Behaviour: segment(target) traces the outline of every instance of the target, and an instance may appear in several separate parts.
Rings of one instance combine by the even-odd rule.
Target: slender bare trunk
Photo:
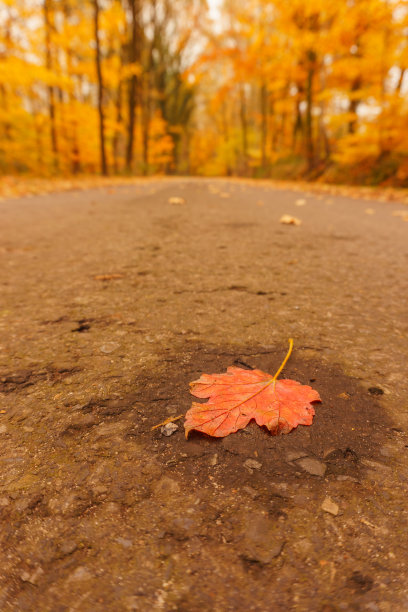
[[[143,172],[146,176],[149,172],[149,145],[150,131],[151,109],[150,72],[151,64],[150,61],[147,70],[143,80],[144,81],[142,107],[142,136],[143,158]]]
[[[116,174],[119,172],[119,148],[120,144],[121,136],[120,126],[122,122],[122,89],[123,87],[122,82],[119,81],[118,85],[116,101],[116,126],[113,141],[114,170]]]
[[[297,98],[296,103],[295,120],[293,129],[292,148],[293,153],[297,153],[297,149],[298,135],[302,133],[303,127],[302,116],[300,108],[300,100]]]
[[[360,89],[362,84],[361,77],[359,76],[353,80],[351,87],[351,97],[349,101],[349,107],[348,109],[349,113],[354,114],[353,118],[349,120],[348,127],[348,134],[354,134],[356,130],[357,122],[356,114],[360,101],[356,96],[356,92]]]
[[[267,115],[268,105],[268,95],[267,88],[264,82],[261,86],[260,95],[261,117],[261,164],[264,171],[267,163],[266,152],[268,133]]]
[[[310,172],[314,166],[314,154],[313,131],[313,90],[315,71],[316,54],[313,50],[309,50],[307,56],[309,66],[307,74],[306,87],[306,107],[305,130],[305,135],[306,153],[308,169]]]
[[[402,86],[407,69],[405,68],[401,68],[400,71],[401,69],[400,75],[396,89],[399,95],[401,92]]]
[[[224,102],[222,105],[221,111],[222,129],[225,142],[228,145],[230,141],[230,133],[227,114],[227,108]],[[227,177],[232,175],[232,170],[230,162],[230,158],[229,147],[227,147],[226,170]]]
[[[137,77],[134,73],[130,79],[129,87],[128,106],[128,138],[126,154],[126,168],[131,172],[134,154],[134,137],[136,118],[136,105],[139,81]],[[129,61],[133,64],[140,62],[140,26],[139,22],[140,6],[140,0],[129,0],[131,12],[131,37],[129,53]]]
[[[240,88],[240,115],[241,125],[242,141],[243,163],[245,172],[247,171],[248,153],[248,129],[247,122],[246,101],[244,88],[242,85]]]
[[[103,101],[103,80],[101,62],[101,56],[99,32],[99,15],[100,9],[98,0],[93,0],[94,12],[94,32],[96,47],[95,59],[98,85],[98,104],[99,124],[100,146],[100,154],[101,172],[105,177],[108,173],[108,169],[107,164],[105,142],[104,116]]]
[[[319,120],[319,127],[320,145],[319,160],[322,159],[326,165],[329,161],[331,153],[329,137],[328,136],[325,123],[327,105],[326,107],[326,102],[323,98],[319,104],[320,109]],[[326,88],[326,79],[325,75],[322,71],[320,74],[320,87],[323,92]]]
[[[276,151],[277,143],[276,116],[275,118],[275,102],[272,95],[269,100],[268,115],[268,122],[269,126],[268,128],[269,146],[270,150],[274,152]]]
[[[59,165],[58,154],[58,145],[56,125],[55,96],[54,87],[50,84],[47,88],[48,92],[48,110],[50,121],[50,127],[51,147],[53,155],[54,168],[57,170]],[[51,36],[51,0],[44,0],[43,6],[43,10],[45,33],[45,38],[46,68],[51,71],[52,67]]]

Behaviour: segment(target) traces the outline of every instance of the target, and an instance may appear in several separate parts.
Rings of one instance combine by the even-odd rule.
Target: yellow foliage
[[[406,2],[383,0],[294,0],[284,3],[273,0],[225,0],[218,23],[211,26],[203,1],[172,0],[165,15],[154,3],[147,3],[139,15],[137,42],[132,38],[131,17],[125,5],[115,0],[100,1],[99,41],[102,73],[97,72],[93,3],[76,0],[66,3],[50,2],[47,22],[42,4],[20,0],[5,0],[4,26],[0,33],[0,168],[2,172],[30,172],[44,175],[99,171],[101,122],[109,169],[121,172],[164,172],[187,168],[198,175],[243,174],[263,175],[295,162],[311,176],[330,165],[374,164],[391,155],[397,179],[408,176],[405,170],[398,173],[398,163],[405,169],[408,156],[408,38],[408,12]],[[129,142],[135,152],[129,164]]]

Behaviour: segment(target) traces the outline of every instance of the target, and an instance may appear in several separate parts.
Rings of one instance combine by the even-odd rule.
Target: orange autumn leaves
[[[236,367],[229,367],[226,373],[209,375],[204,373],[199,380],[190,383],[190,392],[197,398],[209,398],[206,403],[194,402],[187,413],[184,425],[187,438],[191,430],[196,430],[214,437],[224,437],[245,427],[253,418],[261,426],[266,426],[273,435],[288,433],[299,425],[311,425],[315,413],[312,403],[320,400],[319,394],[311,387],[289,379],[277,380],[290,355],[294,343],[290,339],[290,346],[287,356],[278,371],[274,376],[258,370],[247,370]]]

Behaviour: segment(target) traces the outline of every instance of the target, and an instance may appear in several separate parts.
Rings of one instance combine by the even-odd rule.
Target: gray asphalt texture
[[[21,611],[248,611],[408,611],[407,569],[408,387],[407,379],[408,225],[399,211],[408,211],[407,205],[280,189],[266,183],[215,179],[162,179],[131,185],[0,201],[0,563],[0,609]],[[185,413],[191,402],[187,382],[236,364],[276,372],[293,337],[295,350],[282,375],[313,386],[322,396],[312,427],[301,427],[287,436],[274,437],[255,425],[219,441],[195,433],[185,441],[182,420],[177,421],[179,429],[169,438],[150,428],[169,417]],[[301,219],[300,226],[279,223],[284,213]]]

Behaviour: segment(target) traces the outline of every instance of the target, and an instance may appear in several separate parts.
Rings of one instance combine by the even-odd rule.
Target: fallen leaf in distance
[[[318,392],[311,387],[289,379],[277,380],[277,377],[283,368],[290,354],[293,344],[292,340],[289,352],[277,373],[273,376],[260,370],[248,370],[237,367],[229,367],[226,373],[218,374],[204,374],[190,385],[191,394],[199,398],[209,398],[206,403],[194,402],[186,414],[186,419],[184,423],[186,438],[191,430],[196,430],[214,437],[223,437],[246,427],[253,418],[259,426],[266,426],[273,435],[288,433],[299,425],[311,425],[315,412],[311,402],[321,401]]]
[[[295,201],[295,205],[298,206],[302,206],[306,205],[306,200],[304,199],[299,199]]]
[[[395,210],[397,211],[393,211],[392,215],[397,217],[401,217],[404,221],[408,221],[408,210]]]
[[[287,214],[285,214],[280,218],[280,222],[281,224],[294,225],[298,226],[301,225],[301,220],[297,218]]]
[[[367,208],[366,210],[365,208],[365,213],[369,215],[371,215],[375,214],[375,210],[371,208]]]
[[[168,201],[171,204],[180,205],[185,204],[185,202],[184,198],[173,196],[174,197],[170,197]]]
[[[125,275],[120,273],[115,273],[117,274],[106,274],[98,275],[94,276],[94,280],[103,281],[107,281],[120,279],[124,278]]]

